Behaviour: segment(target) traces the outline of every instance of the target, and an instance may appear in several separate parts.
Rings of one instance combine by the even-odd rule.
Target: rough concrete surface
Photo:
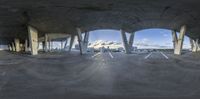
[[[23,54],[14,54],[4,51],[0,51],[0,99],[187,99],[200,98],[200,69],[199,54],[186,53],[182,56],[176,56],[171,53],[162,52],[170,59],[166,59],[160,52],[154,52],[146,60],[145,58],[149,53],[132,54],[128,55],[121,53],[111,53],[113,57],[112,57],[107,53],[103,53],[93,57],[93,54],[89,54],[81,56],[78,52],[68,53],[41,53],[36,56],[31,56]]]
[[[36,28],[40,32],[39,36],[42,37],[46,33],[61,33],[72,34],[76,33],[76,29],[77,27],[81,28],[83,32],[88,31],[99,29],[123,29],[128,32],[136,32],[134,31],[150,28],[158,28],[171,29],[179,31],[182,25],[187,25],[187,35],[194,39],[200,37],[199,30],[200,18],[200,1],[198,0],[13,0],[0,0],[0,37],[9,39],[17,37],[20,38],[27,38],[27,25],[30,25]]]

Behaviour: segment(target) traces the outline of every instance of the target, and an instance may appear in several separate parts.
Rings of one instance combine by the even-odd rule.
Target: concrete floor
[[[151,53],[132,54],[128,55],[121,53],[106,53],[93,55],[91,54],[80,56],[78,52],[66,53],[42,53],[37,56],[33,56],[22,54],[17,54],[1,51],[0,54],[0,99],[134,99],[173,99],[200,98],[200,54],[187,53],[181,56],[176,56],[171,53],[164,53],[169,59],[165,57],[159,52],[153,52],[148,58],[144,58]]]

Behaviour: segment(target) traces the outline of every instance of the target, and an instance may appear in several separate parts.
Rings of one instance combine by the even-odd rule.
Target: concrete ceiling
[[[142,29],[153,28],[157,28],[174,29],[179,31],[181,25],[187,25],[187,35],[193,38],[200,38],[200,1],[198,0],[0,0],[0,36],[3,37],[10,38],[19,37],[23,38],[27,37],[27,31],[26,26],[31,25],[39,30],[39,36],[43,36],[44,33],[68,33],[66,34],[76,33],[76,27],[80,27],[84,31],[89,31],[97,29],[123,29],[128,32],[134,32]]]

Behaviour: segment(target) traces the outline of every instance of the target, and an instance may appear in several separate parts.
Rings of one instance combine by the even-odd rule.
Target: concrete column
[[[42,41],[42,47],[44,53],[45,51],[45,41]]]
[[[16,38],[14,39],[15,47],[15,51],[18,52],[20,51],[20,40]]]
[[[12,45],[10,44],[8,45],[9,51],[12,51]]]
[[[24,46],[25,50],[26,53],[28,50],[28,40],[26,38]]]
[[[69,49],[69,52],[71,52],[72,47],[74,43],[75,35],[73,34],[72,33],[71,37]]]
[[[194,40],[193,41],[193,46],[194,44],[193,51],[193,52],[197,52],[198,50],[198,39]]]
[[[192,52],[196,52],[196,47],[195,49],[196,45],[194,40],[190,38],[191,50]]]
[[[44,40],[45,44],[45,49],[44,47],[46,53],[48,50],[48,34],[45,34]]]
[[[12,51],[16,51],[14,42],[12,42],[11,46],[12,44]]]
[[[199,40],[198,39],[194,40],[190,39],[191,48],[192,52],[197,52],[199,49],[199,42],[198,44]]]
[[[199,51],[199,39],[196,39],[196,43],[195,41],[196,47],[196,51]]]
[[[135,33],[131,33],[129,40],[129,45],[132,47],[134,40]]]
[[[121,33],[123,44],[125,51],[126,54],[130,54],[132,50],[132,47],[134,39],[134,33],[131,33],[129,40],[128,42],[127,37],[125,31],[121,30]]]
[[[89,32],[85,32],[85,35],[83,39],[82,36],[81,29],[79,28],[77,28],[78,42],[79,42],[80,54],[86,54],[87,53],[87,49],[89,36]]]
[[[121,30],[121,33],[123,44],[125,51],[126,54],[129,54],[130,52],[128,45],[127,37],[126,36],[125,31]]]
[[[49,37],[48,40],[48,51],[51,51],[51,41]]]
[[[51,41],[51,47],[50,45],[52,52],[53,50],[53,41]]]
[[[31,44],[29,44],[31,48],[31,54],[33,55],[37,55],[38,53],[38,31],[34,28],[30,26],[28,26],[29,42]]]
[[[43,42],[38,42],[37,49],[39,49],[40,43],[41,43]]]
[[[174,50],[178,42],[177,35],[175,30],[172,30],[172,34],[173,44]]]
[[[61,39],[61,51],[63,48],[63,41]]]
[[[80,28],[77,28],[77,33],[79,46],[80,51],[80,55],[81,54],[85,53],[83,51],[83,42],[81,30]]]
[[[129,40],[129,46],[131,52],[133,50],[132,47],[133,46],[135,33],[131,33]]]
[[[85,32],[84,39],[83,40],[82,53],[83,54],[87,53],[87,51],[89,40],[88,42],[89,38],[89,32]]]
[[[68,42],[68,38],[66,38],[66,41],[64,46],[64,50],[66,50]]]
[[[186,32],[186,27],[187,26],[183,25],[180,30],[180,32],[177,44],[174,51],[174,54],[179,55],[180,55],[182,50],[184,38],[184,36]]]

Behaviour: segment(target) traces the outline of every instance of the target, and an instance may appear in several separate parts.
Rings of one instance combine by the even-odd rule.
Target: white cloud
[[[160,31],[160,33],[161,33],[163,37],[169,37],[170,36],[169,32],[164,31]]]
[[[143,39],[135,42],[134,45],[135,46],[137,46],[139,48],[152,48],[159,49],[172,48],[171,44],[173,43],[167,43],[164,45],[162,45],[155,43],[152,41],[146,38],[143,38]]]

